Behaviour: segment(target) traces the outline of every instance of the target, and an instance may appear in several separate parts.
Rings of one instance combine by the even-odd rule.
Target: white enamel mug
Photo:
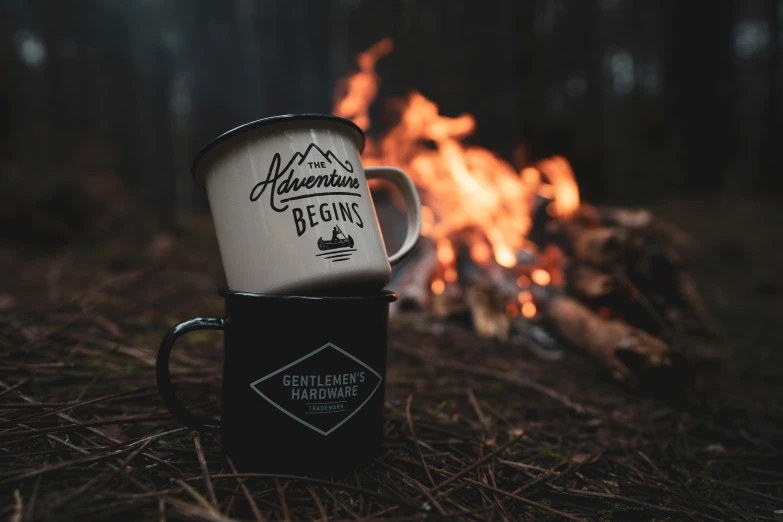
[[[309,294],[363,289],[370,291],[383,288],[391,278],[391,266],[402,259],[415,245],[421,232],[421,205],[415,186],[403,171],[390,167],[362,167],[359,156],[364,146],[364,132],[351,121],[330,115],[297,114],[272,117],[248,123],[220,135],[202,149],[193,160],[192,172],[197,182],[206,188],[228,286],[231,290],[261,293],[292,293]],[[399,250],[388,257],[368,185],[368,179],[382,179],[392,183],[402,194],[407,214],[407,234]]]

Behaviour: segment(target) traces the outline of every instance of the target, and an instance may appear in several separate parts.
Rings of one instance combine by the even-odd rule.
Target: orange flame
[[[335,105],[332,113],[351,120],[364,130],[370,127],[369,106],[376,97],[379,80],[375,72],[375,63],[382,57],[391,52],[393,45],[391,39],[385,38],[357,56],[357,61],[360,71],[339,82],[335,93]]]
[[[482,231],[489,244],[477,240],[471,246],[471,258],[480,265],[485,266],[493,259],[501,266],[511,268],[517,264],[517,253],[524,244],[531,225],[531,214],[537,193],[552,200],[552,213],[563,219],[573,216],[579,205],[579,193],[571,167],[563,157],[551,158],[517,172],[511,164],[483,148],[465,146],[460,142],[474,131],[477,122],[469,113],[450,118],[439,114],[437,105],[416,91],[402,101],[399,122],[377,142],[369,138],[361,161],[368,165],[388,165],[398,167],[408,173],[419,190],[424,204],[422,234],[435,241],[439,261],[447,281],[457,280],[453,267],[455,252],[451,242],[461,231],[473,228]],[[375,72],[376,61],[393,50],[392,41],[386,37],[358,56],[357,61],[359,70],[339,83],[332,113],[352,120],[363,129],[370,128],[369,107],[376,97],[379,80]],[[442,278],[432,282],[432,292],[441,293],[446,286]]]
[[[556,156],[556,157],[545,159],[538,162],[538,167],[546,176],[551,181],[553,188],[553,193],[552,214],[562,219],[570,219],[579,207],[580,202],[578,186],[576,182],[574,174],[568,162],[562,157]]]

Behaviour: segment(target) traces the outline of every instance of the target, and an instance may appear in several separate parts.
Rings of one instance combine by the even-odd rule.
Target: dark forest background
[[[760,198],[781,190],[777,179],[783,165],[783,103],[781,50],[783,1],[759,0],[701,2],[606,0],[473,1],[353,0],[310,1],[102,0],[37,1],[3,0],[0,4],[0,154],[5,172],[14,171],[31,185],[42,183],[55,173],[77,173],[88,165],[116,173],[132,192],[155,205],[207,208],[206,197],[189,177],[190,160],[203,144],[227,129],[261,117],[294,112],[331,112],[335,82],[353,69],[355,55],[387,35],[394,41],[394,51],[378,63],[381,101],[416,89],[438,104],[443,115],[474,114],[478,131],[469,139],[510,160],[562,154],[572,162],[585,198],[593,203],[643,203],[722,196]],[[382,102],[373,106],[371,134],[381,132],[391,119]]]

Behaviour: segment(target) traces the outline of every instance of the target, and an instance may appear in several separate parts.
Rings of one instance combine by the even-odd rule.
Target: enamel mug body
[[[320,293],[330,291],[373,291],[384,287],[391,277],[391,265],[402,259],[416,245],[421,229],[421,208],[418,194],[410,178],[401,170],[390,167],[363,167],[359,158],[364,145],[364,133],[349,120],[327,115],[286,115],[251,122],[221,135],[200,151],[193,162],[193,173],[197,182],[206,188],[228,286],[233,290],[263,293]],[[392,183],[401,193],[405,202],[407,221],[407,236],[398,251],[388,257],[368,185],[368,179],[382,179]]]

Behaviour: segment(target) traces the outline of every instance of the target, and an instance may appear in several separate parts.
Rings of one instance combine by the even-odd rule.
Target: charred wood
[[[577,265],[570,270],[568,276],[568,285],[577,295],[590,300],[594,300],[605,297],[617,290],[618,286],[617,277],[613,274],[588,265]]]
[[[649,209],[632,209],[617,207],[599,207],[595,209],[605,226],[624,228],[630,230],[644,230],[680,248],[684,248],[690,244],[691,240],[689,235],[677,226],[656,216]]]
[[[572,242],[574,257],[578,260],[599,267],[607,267],[622,261],[627,249],[628,232],[620,228],[585,228],[576,226],[571,228],[570,234]]]

